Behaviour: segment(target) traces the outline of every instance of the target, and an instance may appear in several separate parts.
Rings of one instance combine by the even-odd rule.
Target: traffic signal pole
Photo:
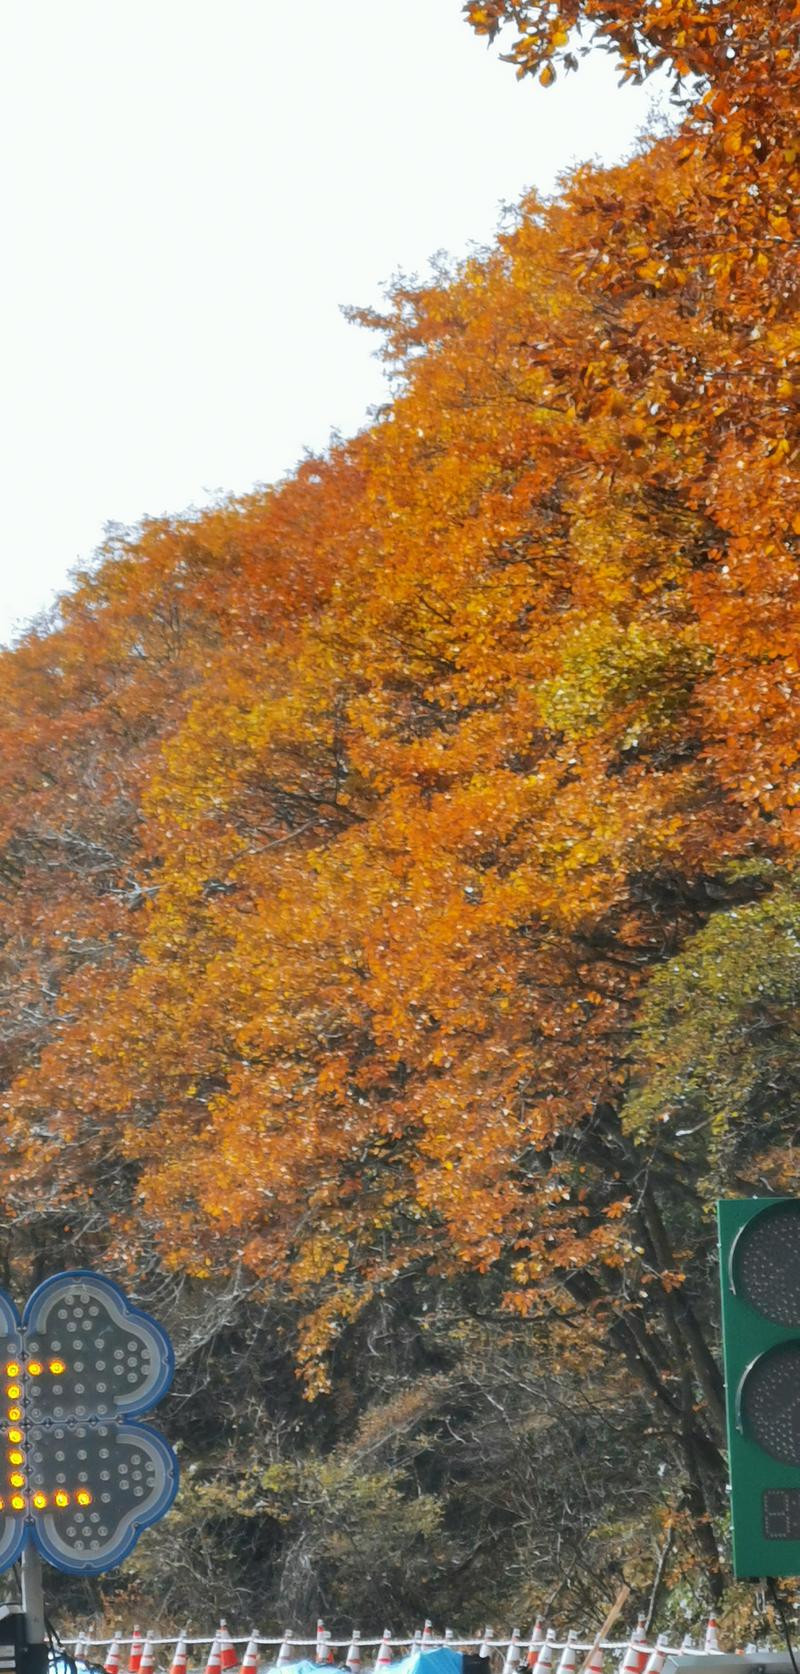
[[[25,1622],[26,1649],[25,1664],[25,1674],[45,1674],[47,1667],[47,1658],[42,1559],[33,1542],[29,1542],[21,1553],[21,1599]]]

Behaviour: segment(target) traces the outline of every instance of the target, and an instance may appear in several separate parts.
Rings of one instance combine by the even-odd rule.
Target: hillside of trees
[[[466,20],[543,85],[577,65],[574,25],[616,54],[625,77],[670,64],[682,118],[623,167],[578,170],[549,203],[530,197],[490,250],[416,284],[395,284],[373,325],[393,375],[393,399],[363,431],[267,490],[110,537],[55,612],[0,658],[3,1283],[22,1300],[31,1281],[65,1265],[101,1265],[162,1318],[176,1339],[179,1373],[160,1417],[182,1452],[183,1486],[175,1511],[108,1581],[60,1584],[65,1609],[142,1607],[166,1624],[222,1607],[247,1628],[313,1620],[401,1627],[428,1612],[470,1631],[484,1619],[522,1624],[544,1605],[559,1626],[597,1624],[624,1575],[660,1627],[698,1623],[712,1602],[729,1638],[750,1637],[752,1590],[729,1579],[713,1206],[716,1196],[798,1192],[800,1099],[800,563],[798,247],[800,6],[793,0],[559,0],[554,4],[470,0]]]

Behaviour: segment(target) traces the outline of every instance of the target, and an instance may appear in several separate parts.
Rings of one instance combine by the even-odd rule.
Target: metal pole
[[[21,1592],[22,1606],[25,1618],[25,1629],[28,1652],[26,1663],[28,1674],[38,1674],[47,1667],[47,1652],[45,1640],[45,1615],[41,1556],[30,1538],[23,1550],[21,1560]]]

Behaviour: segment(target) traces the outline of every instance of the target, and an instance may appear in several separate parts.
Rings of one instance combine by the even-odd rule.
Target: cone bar
[[[387,1627],[384,1631],[375,1664],[375,1669],[388,1667],[392,1661],[391,1631]]]
[[[140,1674],[154,1674],[155,1661],[152,1640],[149,1630],[145,1637],[141,1653],[140,1668]]]
[[[185,1631],[180,1634],[176,1643],[170,1668],[169,1674],[186,1674],[188,1658],[186,1635]]]
[[[120,1664],[120,1654],[119,1631],[117,1630],[108,1649],[106,1659],[104,1666],[105,1670],[105,1674],[119,1674]]]
[[[256,1674],[258,1667],[258,1634],[256,1629],[252,1629],[245,1651],[241,1667],[241,1674]]]
[[[514,1628],[507,1649],[504,1663],[503,1674],[514,1674],[520,1659],[520,1636],[518,1628]]]
[[[294,1656],[293,1649],[290,1642],[291,1636],[291,1630],[287,1629],[277,1655],[276,1663],[278,1666],[294,1661]]]
[[[133,1631],[131,1640],[128,1667],[128,1674],[139,1674],[142,1650],[142,1635],[139,1627],[135,1624]]]
[[[563,1648],[559,1662],[557,1674],[575,1674],[577,1666],[577,1652],[575,1648],[576,1636],[574,1632],[570,1630]]]
[[[238,1657],[230,1636],[225,1619],[221,1617],[217,1636],[220,1649],[220,1667],[224,1672],[234,1667],[238,1666]]]
[[[360,1634],[358,1630],[353,1630],[352,1636],[345,1660],[346,1667],[351,1670],[351,1674],[359,1674],[361,1663]]]

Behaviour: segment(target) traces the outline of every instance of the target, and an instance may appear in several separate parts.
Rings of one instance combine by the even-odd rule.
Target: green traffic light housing
[[[723,1341],[733,1536],[733,1569],[736,1577],[800,1576],[800,1200],[771,1198],[723,1201],[718,1204]]]

